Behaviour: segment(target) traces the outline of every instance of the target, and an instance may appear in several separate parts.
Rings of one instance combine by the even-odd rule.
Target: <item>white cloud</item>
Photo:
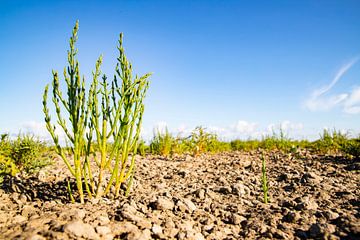
[[[265,127],[261,127],[258,123],[245,121],[240,119],[237,123],[226,127],[218,127],[214,126],[207,128],[211,131],[216,133],[222,139],[228,140],[239,139],[246,139],[250,138],[254,139],[258,139],[268,135],[272,135],[274,131],[278,132],[280,128],[285,131],[285,132],[289,137],[296,138],[302,137],[301,132],[305,126],[299,122],[293,122],[286,120],[276,124],[270,124]]]
[[[51,140],[51,137],[46,127],[46,125],[47,124],[34,121],[29,121],[22,124],[21,125],[21,131],[28,134],[33,134],[33,135],[38,137],[42,140],[47,141]],[[59,141],[60,143],[64,143],[66,138],[65,134],[60,126],[56,124],[55,134],[59,137]]]
[[[287,120],[285,121],[284,121],[280,124],[281,128],[282,129],[286,131],[289,130],[302,130],[303,128],[303,124],[301,123],[294,123]]]
[[[353,91],[349,93],[347,92],[329,96],[325,96],[335,85],[342,77],[359,59],[359,57],[356,57],[346,64],[341,67],[336,74],[332,81],[327,85],[313,91],[313,92],[308,100],[306,100],[304,104],[307,109],[311,111],[327,111],[332,109],[335,107],[341,107],[344,113],[353,114],[360,113],[360,92],[359,87],[355,87]]]
[[[352,91],[348,96],[344,102],[344,112],[347,113],[352,114],[356,114],[360,113],[360,87],[355,87]]]
[[[304,127],[303,123],[297,122],[292,122],[288,120],[286,120],[276,124],[269,124],[266,129],[267,130],[263,132],[263,136],[270,135],[272,135],[274,132],[278,134],[280,130],[281,130],[290,137],[296,137],[294,138],[300,137],[300,134]]]
[[[246,134],[251,134],[255,132],[257,127],[257,123],[253,123],[241,120],[239,120],[233,127],[234,130],[239,133]]]
[[[33,134],[43,139],[46,139],[50,137],[48,131],[47,131],[45,123],[41,123],[34,121],[30,121],[23,123],[21,126],[22,131],[23,131],[26,133]]]
[[[349,62],[342,66],[338,71],[333,79],[330,83],[330,84],[314,91],[313,94],[316,97],[318,97],[324,94],[330,90],[353,65],[359,60],[359,57],[356,57]]]
[[[213,126],[211,126],[204,129],[207,130],[209,132],[215,133],[218,134],[227,134],[225,133],[229,130],[223,127]]]
[[[348,94],[344,93],[342,94],[340,94],[332,96],[325,98],[312,98],[306,102],[306,105],[309,110],[314,111],[327,111],[337,106],[343,102],[347,97],[348,99]]]

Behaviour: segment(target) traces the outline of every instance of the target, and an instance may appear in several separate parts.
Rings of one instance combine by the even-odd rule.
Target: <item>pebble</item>
[[[305,198],[299,203],[297,205],[295,208],[295,209],[300,210],[317,210],[318,208],[318,204],[312,199],[307,197]]]
[[[198,189],[195,193],[196,196],[200,199],[204,199],[205,197],[205,190],[203,189]]]
[[[36,234],[33,235],[28,237],[27,236],[26,240],[46,240],[46,238],[40,235]]]
[[[186,206],[190,211],[191,212],[195,211],[197,208],[195,204],[189,199],[185,198],[184,200],[183,198],[183,201]]]
[[[97,226],[96,228],[96,232],[101,236],[110,235],[111,233],[111,229],[107,226]]]
[[[68,233],[75,236],[76,237],[80,238],[81,237],[89,239],[94,240],[100,239],[98,235],[95,231],[93,227],[91,225],[84,223],[81,221],[74,221],[69,223],[64,226],[64,232]]]
[[[283,218],[283,221],[290,223],[294,223],[298,220],[300,219],[300,214],[297,212],[292,211],[288,212]]]
[[[174,207],[175,206],[173,201],[169,199],[162,197],[160,197],[155,201],[154,206],[156,210],[172,210]]]
[[[163,230],[161,226],[157,224],[154,224],[151,229],[153,233],[159,237],[160,236],[163,234]]]
[[[102,215],[98,217],[97,220],[98,220],[100,225],[106,225],[110,223],[110,218],[109,220],[108,216],[104,216]]]
[[[232,193],[240,197],[243,196],[244,196],[250,193],[250,189],[243,184],[239,183],[235,183],[237,184],[232,185]]]
[[[223,187],[219,187],[217,191],[220,193],[225,194],[223,195],[231,194],[232,192],[232,188],[229,186],[221,186]]]

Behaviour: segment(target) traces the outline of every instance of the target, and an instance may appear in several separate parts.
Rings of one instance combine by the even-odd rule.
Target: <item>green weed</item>
[[[268,183],[267,178],[266,165],[266,161],[264,156],[262,154],[261,158],[262,162],[262,175],[261,180],[262,184],[263,196],[265,205],[266,204],[269,202],[268,191]]]

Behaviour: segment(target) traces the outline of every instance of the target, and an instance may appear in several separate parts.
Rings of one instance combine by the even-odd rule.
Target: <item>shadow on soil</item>
[[[334,164],[343,166],[345,170],[352,171],[360,170],[360,158],[349,159],[345,157],[341,156],[321,156],[318,160],[319,162],[324,163],[334,163]]]
[[[67,188],[68,184],[67,180],[60,181],[54,182],[45,182],[39,181],[39,179],[35,177],[25,178],[6,176],[3,181],[1,185],[1,189],[2,189],[7,193],[17,193],[26,196],[27,200],[34,201],[34,200],[47,201],[54,201],[69,202],[69,196]],[[76,185],[74,181],[70,181],[71,189],[76,189]]]

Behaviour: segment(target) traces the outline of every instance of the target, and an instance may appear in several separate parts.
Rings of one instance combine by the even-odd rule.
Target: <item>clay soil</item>
[[[137,168],[130,196],[116,199],[104,198],[98,201],[87,200],[87,204],[71,203],[66,190],[66,180],[70,175],[60,160],[42,170],[35,176],[27,178],[22,177],[6,178],[0,190],[0,239],[146,239],[327,239],[360,239],[360,163],[357,159],[349,160],[342,156],[316,155],[305,152],[294,154],[285,154],[278,152],[270,152],[266,153],[270,203],[264,205],[261,181],[261,152],[233,152],[195,157],[187,156],[165,159],[155,156],[137,157]]]

